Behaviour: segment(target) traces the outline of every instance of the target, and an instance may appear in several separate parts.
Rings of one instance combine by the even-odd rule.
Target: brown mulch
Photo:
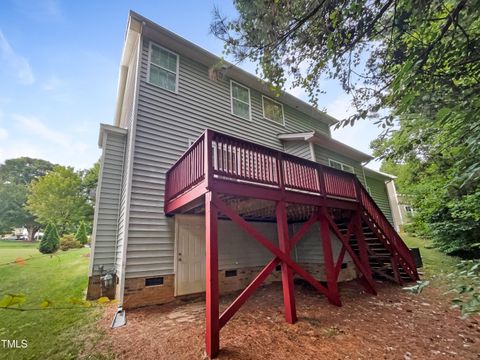
[[[461,320],[457,311],[450,308],[449,300],[440,289],[430,286],[419,295],[413,295],[394,285],[379,283],[377,297],[364,293],[357,282],[340,284],[343,307],[336,307],[329,304],[324,297],[319,295],[305,285],[296,285],[296,297],[298,321],[295,325],[288,325],[284,320],[281,284],[274,284],[260,288],[221,331],[219,359],[403,359],[480,359],[480,319]],[[127,325],[117,329],[109,329],[115,308],[113,306],[106,311],[100,325],[108,333],[106,338],[118,359],[204,359],[204,302],[202,297],[195,300],[184,301],[127,311]],[[233,299],[233,295],[221,298],[221,308],[225,308]]]

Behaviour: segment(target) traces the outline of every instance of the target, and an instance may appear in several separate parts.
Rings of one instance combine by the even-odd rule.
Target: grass
[[[53,256],[40,254],[37,249],[38,245],[13,241],[0,241],[0,298],[7,294],[25,294],[26,302],[20,307],[33,310],[21,311],[9,309],[0,309],[0,339],[19,340],[27,339],[28,347],[24,349],[5,349],[0,342],[0,359],[77,359],[86,341],[96,341],[101,337],[96,328],[96,321],[100,313],[99,308],[86,308],[79,306],[74,306],[68,303],[69,297],[83,298],[88,279],[87,274],[89,249],[72,249],[66,252],[60,251]],[[39,310],[39,304],[46,299],[52,302],[52,306],[43,310]],[[22,258],[26,261],[14,262],[18,258]],[[56,307],[68,307],[71,309],[56,309]]]
[[[450,282],[455,279],[447,279],[447,275],[451,274],[456,268],[456,264],[459,264],[460,258],[449,256],[432,247],[429,241],[404,233],[402,233],[401,237],[410,248],[419,248],[423,263],[423,267],[419,271],[425,273],[423,277],[429,280],[438,280],[442,282],[446,281]]]

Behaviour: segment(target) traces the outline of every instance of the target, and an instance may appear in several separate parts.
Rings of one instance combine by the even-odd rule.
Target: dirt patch
[[[479,319],[460,320],[456,311],[450,309],[450,305],[442,290],[432,287],[426,288],[422,294],[414,295],[403,291],[400,287],[388,284],[378,284],[379,296],[372,296],[363,292],[357,282],[340,284],[342,307],[331,306],[325,299],[306,286],[296,285],[295,293],[299,320],[295,325],[288,325],[284,320],[281,284],[274,284],[260,288],[221,331],[221,350],[219,359],[438,359],[480,359],[480,330]],[[165,305],[148,307],[127,312],[127,326],[113,330],[109,328],[114,311],[113,307],[106,311],[101,324],[108,334],[107,338],[119,359],[204,359],[204,304],[203,297],[185,302],[179,301]],[[221,308],[225,308],[233,299],[234,295],[221,298]]]

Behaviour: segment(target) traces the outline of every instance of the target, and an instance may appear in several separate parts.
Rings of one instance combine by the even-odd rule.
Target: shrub
[[[88,239],[86,227],[85,223],[82,221],[81,221],[79,226],[75,235],[75,239],[82,245],[84,245],[88,243]]]
[[[70,249],[83,247],[83,245],[77,240],[75,238],[73,234],[67,234],[69,235],[64,235],[60,240],[60,248],[62,251],[66,251]]]
[[[45,254],[49,254],[53,253],[57,251],[59,247],[59,238],[56,226],[53,224],[49,223],[46,227],[44,234],[40,243],[39,250],[41,253]]]

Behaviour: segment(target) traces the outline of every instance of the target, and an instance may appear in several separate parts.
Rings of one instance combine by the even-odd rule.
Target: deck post
[[[205,225],[206,257],[206,333],[205,337],[206,345],[206,352],[210,358],[214,358],[218,355],[219,349],[219,295],[218,272],[218,210],[213,201],[213,195],[211,191],[206,193],[205,198]]]
[[[335,265],[333,257],[332,245],[330,235],[330,229],[329,222],[327,218],[328,215],[325,207],[321,207],[319,214],[320,232],[323,251],[325,272],[327,280],[328,288],[330,295],[329,300],[332,304],[337,305],[341,305],[336,276]]]
[[[212,130],[206,129],[204,135],[204,169],[206,186],[207,190],[211,188],[213,181],[213,171],[214,163],[213,154],[213,150],[212,146],[214,134]]]
[[[282,275],[282,280],[284,303],[286,321],[291,324],[295,323],[297,320],[294,291],[293,274],[291,268],[283,261],[281,265]],[[276,205],[276,215],[279,246],[280,250],[289,256],[291,251],[288,228],[288,222],[286,209],[286,205],[284,201],[278,201]]]

